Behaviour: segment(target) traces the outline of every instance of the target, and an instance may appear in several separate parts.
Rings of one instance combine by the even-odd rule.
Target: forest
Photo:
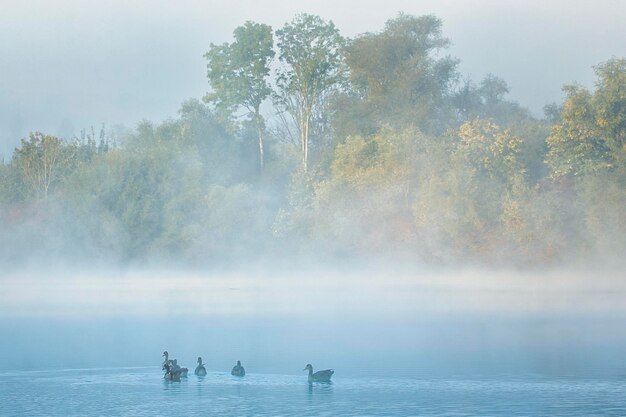
[[[35,131],[21,141],[9,160],[0,162],[0,262],[7,267],[38,264],[180,265],[198,267],[230,267],[257,263],[402,262],[433,266],[477,265],[488,266],[547,267],[585,262],[602,264],[622,262],[626,244],[626,58],[613,57],[595,65],[596,82],[592,89],[576,84],[563,86],[563,103],[547,103],[540,119],[519,103],[509,100],[507,82],[493,74],[475,81],[461,75],[459,60],[448,54],[450,43],[437,16],[396,15],[381,29],[346,39],[330,20],[302,13],[279,29],[249,21],[234,29],[231,42],[206,46],[207,90],[182,103],[178,114],[162,122],[141,121],[133,130],[117,131],[105,126],[83,130],[79,136],[63,138]]]

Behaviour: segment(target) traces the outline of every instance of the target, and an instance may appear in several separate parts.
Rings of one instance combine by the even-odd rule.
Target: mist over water
[[[626,320],[626,290],[613,274],[548,272],[544,274],[524,272],[491,272],[478,271],[406,273],[388,276],[321,272],[284,276],[233,274],[227,275],[181,272],[55,273],[48,276],[16,273],[3,278],[0,311],[4,351],[11,360],[2,363],[2,369],[80,368],[159,365],[161,352],[166,349],[191,369],[197,356],[202,356],[209,370],[226,371],[237,360],[242,360],[250,372],[298,374],[306,362],[337,368],[338,375],[390,377],[498,375],[509,373],[556,375],[620,374],[625,369],[618,353],[626,346],[626,337],[620,330]]]
[[[4,385],[2,399],[12,398],[6,411],[31,415],[71,415],[100,414],[106,402],[109,415],[154,415],[173,405],[184,415],[210,412],[222,415],[322,415],[444,415],[462,410],[463,415],[620,415],[624,410],[626,336],[622,330],[626,324],[625,289],[615,274],[603,273],[491,271],[476,270],[378,275],[321,272],[289,275],[219,274],[173,271],[14,273],[2,278],[0,301],[0,348],[5,359],[0,367]],[[196,357],[201,355],[209,373],[204,379],[191,375],[179,383],[162,381],[161,352],[166,349],[192,372]],[[304,364],[313,363],[316,369],[335,368],[333,385],[307,385]],[[240,380],[227,373],[238,359],[246,368],[246,377]],[[37,392],[37,405],[26,399]]]

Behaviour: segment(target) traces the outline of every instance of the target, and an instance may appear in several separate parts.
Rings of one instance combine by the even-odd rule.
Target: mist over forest
[[[547,103],[540,119],[521,104],[509,99],[507,81],[495,75],[472,81],[459,72],[460,61],[450,54],[444,25],[437,16],[397,14],[383,26],[349,39],[329,19],[301,13],[279,28],[249,21],[234,29],[230,42],[207,45],[206,57],[207,90],[181,103],[178,113],[163,121],[142,121],[130,131],[103,125],[85,129],[76,137],[59,137],[34,130],[0,166],[0,262],[4,268],[49,265],[173,266],[240,269],[252,265],[362,265],[396,263],[441,267],[469,265],[542,268],[569,265],[612,265],[623,262],[626,242],[626,58],[610,57],[594,66],[597,81],[592,89],[575,84],[562,86],[565,98],[561,103]]]

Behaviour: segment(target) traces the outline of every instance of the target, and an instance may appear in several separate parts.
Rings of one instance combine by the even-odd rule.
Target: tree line
[[[626,245],[626,59],[614,58],[595,66],[597,78],[593,91],[578,85],[564,85],[564,102],[545,106],[545,118],[534,118],[527,109],[507,99],[507,82],[491,74],[479,82],[460,77],[459,60],[446,54],[450,41],[443,36],[441,20],[433,16],[396,15],[381,30],[346,39],[331,21],[302,13],[276,31],[267,25],[248,21],[234,30],[232,42],[210,45],[206,54],[209,91],[202,99],[184,101],[177,116],[157,124],[143,121],[133,131],[114,137],[107,130],[84,132],[77,138],[61,138],[33,131],[0,167],[0,260],[18,263],[35,259],[92,260],[120,263],[159,261],[205,265],[273,259],[358,259],[389,258],[437,264],[477,263],[482,264],[551,265],[585,259],[607,261],[618,259]]]

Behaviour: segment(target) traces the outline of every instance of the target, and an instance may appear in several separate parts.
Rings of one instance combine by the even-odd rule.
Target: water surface
[[[0,351],[4,360],[0,361],[0,415],[56,416],[111,415],[284,415],[555,416],[626,416],[626,284],[616,275],[459,274],[445,275],[401,275],[211,276],[175,274],[52,275],[20,273],[0,278]],[[168,350],[182,365],[193,369],[197,356],[202,356],[210,374],[202,380],[192,375],[180,382],[164,382],[160,368],[162,350]],[[333,384],[307,384],[303,367],[309,362],[317,369],[334,368]],[[240,359],[248,372],[244,379],[233,378],[227,371]]]
[[[418,379],[396,378],[348,378],[337,376],[332,384],[307,384],[305,375],[249,374],[240,379],[221,372],[211,372],[204,378],[190,376],[180,382],[167,382],[162,379],[157,367],[13,372],[0,373],[3,382],[0,397],[3,415],[56,416],[107,415],[111,416],[190,415],[275,416],[279,415],[334,416],[386,416],[535,416],[539,415],[562,416],[622,416],[626,414],[626,382],[618,379],[591,379],[547,378],[535,376],[495,378],[451,379],[430,378]]]

